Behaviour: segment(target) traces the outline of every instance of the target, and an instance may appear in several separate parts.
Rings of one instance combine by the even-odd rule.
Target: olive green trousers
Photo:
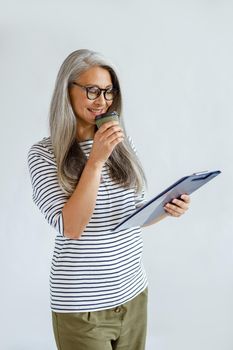
[[[58,350],[140,350],[144,350],[145,348],[147,321],[147,296],[148,292],[146,288],[143,292],[128,302],[112,309],[91,312],[69,313],[62,313],[52,312],[53,330]]]

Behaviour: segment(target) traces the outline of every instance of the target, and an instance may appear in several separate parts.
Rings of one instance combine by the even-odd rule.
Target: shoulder
[[[33,158],[37,158],[43,160],[44,160],[50,163],[55,163],[55,157],[52,145],[51,138],[49,137],[44,137],[43,139],[33,144],[29,150],[28,155],[28,160],[31,161],[29,160]]]

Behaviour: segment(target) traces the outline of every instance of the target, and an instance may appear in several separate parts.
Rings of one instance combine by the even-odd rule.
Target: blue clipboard
[[[179,198],[183,194],[190,194],[192,193],[205,184],[221,173],[222,171],[218,170],[209,172],[208,171],[197,173],[187,176],[183,177],[170,186],[162,192],[139,208],[133,213],[116,225],[113,229],[113,231],[126,229],[132,227],[145,225],[158,218],[165,213],[164,206],[166,203],[171,202],[171,200],[175,198]]]

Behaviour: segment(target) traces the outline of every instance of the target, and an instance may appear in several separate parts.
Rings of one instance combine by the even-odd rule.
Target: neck
[[[92,139],[94,138],[95,130],[95,126],[91,125],[90,127],[84,127],[86,128],[81,127],[80,126],[77,130],[76,136],[78,141],[83,141],[87,140]]]

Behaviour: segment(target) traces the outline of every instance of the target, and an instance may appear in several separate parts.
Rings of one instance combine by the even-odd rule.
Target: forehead
[[[108,70],[104,68],[97,66],[96,66],[89,69],[80,75],[78,82],[81,84],[86,85],[90,84],[91,85],[97,85],[104,88],[105,87],[112,84],[112,81],[111,76]]]

